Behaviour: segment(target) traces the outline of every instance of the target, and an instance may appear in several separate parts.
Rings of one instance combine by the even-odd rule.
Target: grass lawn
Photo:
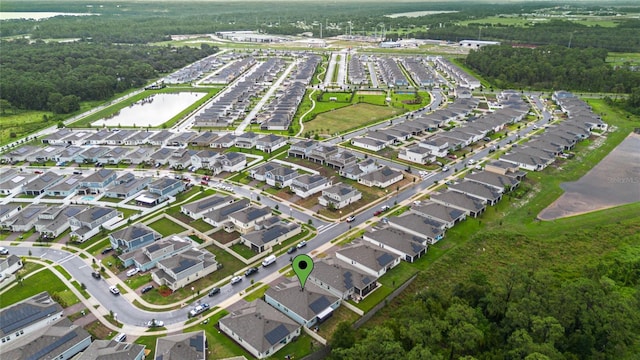
[[[199,219],[192,222],[188,224],[193,227],[195,229],[203,233],[211,230],[215,228],[211,225],[207,223],[202,219]]]
[[[400,114],[405,111],[401,109],[383,106],[379,106],[363,103],[359,103],[340,109],[320,114],[313,120],[305,123],[305,131],[323,133],[328,133],[332,134],[342,132],[368,124],[377,122],[390,117]]]
[[[26,271],[22,270],[18,272],[24,279],[21,284],[15,286],[9,291],[2,294],[1,299],[1,306],[6,307],[47,290],[52,296],[57,297],[63,307],[67,307],[79,302],[79,300],[72,291],[68,289],[64,283],[55,275],[49,270],[44,269],[25,279]]]
[[[0,115],[0,146],[24,137],[36,131],[49,126],[55,125],[57,123],[54,120],[44,121],[43,117],[51,118],[54,113],[43,111],[29,111],[17,110],[14,112],[8,110],[5,115]],[[15,133],[15,137],[10,136]]]
[[[210,317],[207,324],[203,324],[200,322],[195,325],[184,330],[184,332],[189,332],[201,330],[204,330],[207,338],[208,346],[207,358],[219,358],[217,359],[239,356],[245,356],[248,360],[253,358],[250,354],[234,341],[218,330],[216,326],[220,318],[221,318],[228,314],[227,310],[223,310],[218,313]]]
[[[301,332],[301,335],[296,339],[286,345],[281,349],[274,354],[273,357],[275,359],[283,359],[286,355],[290,355],[292,359],[301,359],[312,352],[319,347],[319,343],[315,342],[310,336],[303,332]]]
[[[338,309],[334,310],[333,315],[319,326],[318,334],[324,338],[330,341],[332,335],[336,328],[339,323],[344,322],[352,323],[356,321],[359,317],[359,315],[343,306],[340,306]]]
[[[246,246],[238,243],[231,246],[230,249],[237,253],[239,255],[245,258],[245,259],[249,259],[258,254],[254,252]]]
[[[141,286],[150,282],[151,280],[151,273],[147,273],[145,274],[137,274],[125,280],[124,282],[134,291]]]
[[[84,327],[93,337],[95,339],[110,339],[118,333],[113,331],[101,323],[101,322],[97,320],[92,322]],[[154,345],[155,347],[155,342]]]
[[[248,302],[251,302],[257,299],[262,298],[264,294],[268,289],[270,287],[268,284],[264,284],[266,285],[263,285],[259,288],[243,298],[245,300]]]
[[[110,242],[108,237],[103,239],[96,242],[90,243],[92,244],[87,244],[83,247],[86,249],[93,255],[95,256],[99,254],[106,248],[110,246]],[[85,245],[84,242],[83,244],[79,244],[78,247],[81,247],[81,245]]]
[[[353,300],[348,300],[350,304],[351,304],[364,311],[365,313],[369,311],[375,306],[386,298],[390,294],[392,293],[394,289],[387,286],[384,285],[380,286],[374,291],[366,296],[364,300],[363,300],[356,304]]]
[[[165,237],[171,235],[178,233],[184,232],[186,229],[179,225],[169,220],[169,219],[164,218],[147,225],[151,228],[155,230]]]

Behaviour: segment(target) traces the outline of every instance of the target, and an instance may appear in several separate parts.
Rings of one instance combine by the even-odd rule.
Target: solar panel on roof
[[[34,208],[25,208],[22,213],[20,213],[24,216],[22,217],[29,218],[31,217],[40,211],[40,209]]]
[[[83,209],[79,207],[69,207],[64,211],[64,215],[65,215],[68,217],[74,216],[75,215],[82,211]]]
[[[204,342],[203,337],[202,335],[197,335],[195,336],[190,338],[190,346],[196,349],[196,351],[200,352],[204,352],[204,348],[203,346]]]
[[[329,301],[325,296],[321,296],[310,304],[309,303],[309,308],[316,314],[318,314],[330,306],[330,302]]]
[[[365,284],[369,284],[373,282],[374,280],[373,281],[370,277],[366,276],[362,279]]]
[[[390,254],[386,253],[384,253],[381,255],[376,259],[378,263],[380,266],[384,266],[392,262],[393,262],[393,258]]]
[[[42,174],[41,180],[45,182],[49,182],[54,178],[51,175],[47,174],[43,175]]]
[[[346,288],[346,289],[350,289],[354,287],[351,271],[347,271],[343,273],[344,284]]]
[[[58,307],[55,304],[44,308],[35,306],[28,304],[22,304],[11,309],[11,311],[2,311],[0,318],[0,327],[5,334],[8,334],[29,324],[35,320],[49,316],[58,311]]]
[[[43,356],[48,354],[65,343],[78,336],[75,331],[72,331],[57,339],[50,344],[44,347],[32,355],[26,358],[26,360],[38,360],[44,357]]]
[[[180,259],[178,265],[172,269],[175,274],[179,273],[193,266],[197,263],[197,261],[193,259]]]
[[[288,329],[282,324],[281,324],[277,326],[277,327],[265,334],[265,339],[271,344],[269,345],[273,345],[277,343],[286,337],[289,333]]]
[[[91,214],[91,219],[94,220],[98,219],[111,212],[112,211],[111,209],[103,208],[96,208]]]

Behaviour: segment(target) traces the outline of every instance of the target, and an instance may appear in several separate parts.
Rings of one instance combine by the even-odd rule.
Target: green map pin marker
[[[314,265],[313,261],[311,257],[305,254],[301,254],[296,256],[293,260],[292,264],[293,270],[299,280],[302,289],[304,289],[305,284],[309,276],[313,269]]]

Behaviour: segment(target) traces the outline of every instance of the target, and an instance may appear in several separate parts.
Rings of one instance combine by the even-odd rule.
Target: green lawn
[[[332,111],[320,114],[313,120],[305,123],[305,132],[316,132],[322,134],[331,134],[338,133],[370,124],[401,114],[405,110],[383,106],[378,106],[364,103],[360,103]]]
[[[275,359],[283,359],[286,355],[290,355],[292,359],[301,359],[312,352],[319,347],[319,344],[316,342],[308,335],[301,331],[301,335],[296,339],[286,345],[272,356]]]
[[[201,330],[205,331],[209,348],[208,346],[207,358],[215,358],[219,359],[237,356],[245,356],[248,360],[253,358],[249,353],[228,337],[217,329],[216,326],[220,318],[221,318],[229,313],[225,310],[221,310],[220,312],[210,317],[207,324],[203,324],[200,322],[184,330],[184,332],[189,332]]]
[[[264,293],[268,290],[270,286],[268,284],[264,284],[266,285],[263,285],[259,288],[243,298],[245,300],[248,302],[251,302],[255,300],[263,297]]]
[[[24,137],[36,131],[49,126],[53,126],[57,123],[53,120],[45,121],[43,117],[51,118],[54,113],[43,111],[30,111],[16,110],[15,112],[7,111],[5,115],[0,115],[0,146],[4,145],[16,140]]]
[[[151,280],[151,273],[147,273],[145,274],[137,274],[125,280],[125,284],[134,291],[141,286],[150,282]]]
[[[257,255],[257,253],[251,250],[251,249],[244,245],[238,243],[231,246],[230,249],[237,253],[239,255],[245,258],[245,259],[249,259]]]
[[[79,302],[79,300],[72,291],[68,289],[64,283],[55,275],[49,270],[42,270],[27,278],[24,278],[27,273],[22,269],[18,274],[23,277],[22,283],[15,286],[9,291],[3,293],[0,299],[0,307],[6,307],[47,290],[53,296],[57,298],[63,307],[67,307]]]
[[[163,236],[167,236],[179,233],[184,232],[186,229],[179,225],[173,222],[166,218],[164,218],[147,225],[151,228],[155,230]]]

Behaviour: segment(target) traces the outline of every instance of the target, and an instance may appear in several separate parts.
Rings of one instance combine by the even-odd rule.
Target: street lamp
[[[192,299],[196,297],[195,296],[194,290],[195,290],[193,286],[191,287],[192,295]]]

